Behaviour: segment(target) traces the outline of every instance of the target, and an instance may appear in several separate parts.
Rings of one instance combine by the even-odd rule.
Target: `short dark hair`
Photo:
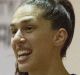
[[[53,25],[51,25],[53,29],[58,29],[62,28],[66,29],[67,33],[68,33],[68,37],[64,44],[63,48],[61,50],[61,57],[64,57],[66,55],[66,51],[72,40],[72,38],[74,33],[75,21],[75,16],[73,8],[71,3],[67,0],[25,0],[21,5],[21,6],[24,5],[29,4],[30,5],[34,5],[40,8],[45,10],[44,14],[43,12],[43,17],[46,19],[51,20],[52,24]],[[21,74],[20,72],[20,75],[27,75],[27,73],[23,74],[25,73]]]
[[[66,55],[66,51],[72,40],[73,35],[74,31],[75,21],[75,17],[72,5],[71,4],[68,0],[25,0],[25,2],[23,2],[21,6],[24,5],[29,4],[30,5],[34,5],[45,10],[44,14],[43,15],[44,18],[52,21],[52,28],[55,29],[65,28],[68,33],[68,37],[67,40],[66,40],[61,52],[61,57],[64,57]]]

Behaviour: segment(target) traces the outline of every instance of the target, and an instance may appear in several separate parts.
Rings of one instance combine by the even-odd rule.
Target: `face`
[[[51,28],[51,22],[47,20],[46,20],[42,17],[42,13],[45,11],[34,6],[28,5],[23,5],[25,6],[20,6],[22,7],[18,8],[14,15],[10,26],[11,28],[12,33],[12,37],[11,41],[12,47],[14,51],[16,58],[17,63],[18,61],[18,66],[20,71],[25,72],[33,70],[37,70],[41,68],[39,67],[43,67],[49,64],[51,60],[52,61],[53,60],[54,52],[55,52],[53,46],[53,38],[55,34],[55,30],[54,32]]]

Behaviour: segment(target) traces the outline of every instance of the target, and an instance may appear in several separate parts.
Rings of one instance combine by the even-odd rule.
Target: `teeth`
[[[18,54],[28,53],[31,52],[27,50],[25,51],[19,51]]]
[[[26,50],[24,51],[22,50],[18,52],[18,56],[21,57],[19,56],[23,56],[31,54],[31,50]]]

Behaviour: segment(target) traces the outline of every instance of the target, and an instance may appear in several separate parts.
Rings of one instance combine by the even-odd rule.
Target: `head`
[[[13,35],[12,39],[11,40],[12,46],[15,53],[16,59],[18,63],[19,67],[19,68],[22,72],[26,72],[26,68],[28,72],[29,71],[32,71],[33,69],[37,70],[39,68],[37,68],[38,67],[41,68],[41,66],[44,66],[52,64],[53,61],[57,60],[57,58],[61,58],[65,56],[66,55],[66,51],[72,40],[73,35],[74,31],[75,18],[74,13],[72,6],[68,0],[64,1],[66,0],[26,0],[26,1],[22,3],[15,13],[12,20],[11,24],[11,28]],[[37,67],[36,67],[34,66],[37,65]]]

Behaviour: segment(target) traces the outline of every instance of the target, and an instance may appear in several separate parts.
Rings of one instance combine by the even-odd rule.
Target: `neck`
[[[33,72],[29,72],[29,75],[69,75],[67,71],[65,69],[61,60],[53,60],[52,64],[51,62],[50,65],[44,66],[40,69],[39,67],[39,70],[37,70]],[[57,59],[57,58],[56,57],[56,59]]]

